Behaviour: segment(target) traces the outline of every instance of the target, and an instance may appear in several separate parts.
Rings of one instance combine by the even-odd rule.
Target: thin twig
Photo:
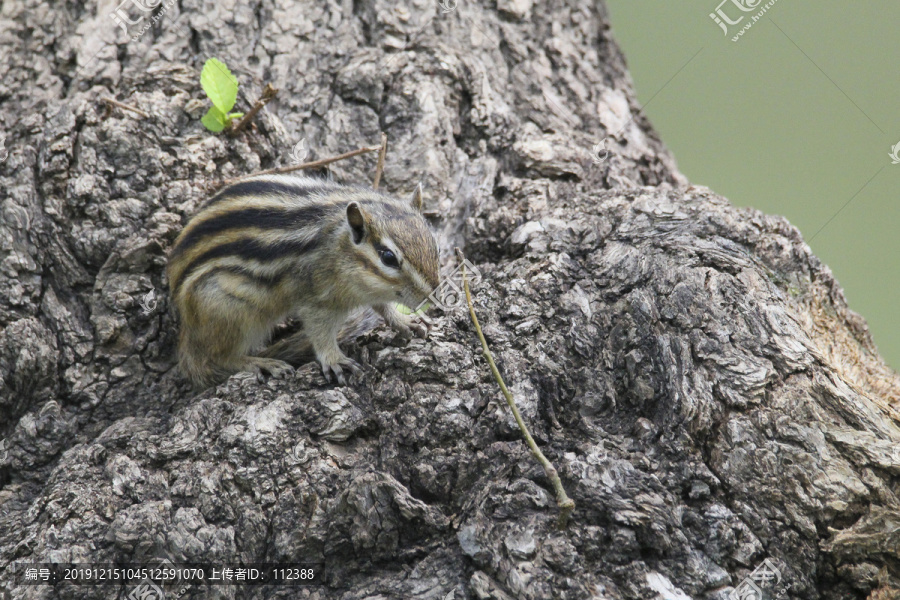
[[[124,110],[130,111],[143,117],[146,119],[150,119],[150,115],[144,111],[137,108],[108,97],[105,97],[101,100],[110,105],[118,107]]]
[[[381,146],[374,146],[370,147],[364,147],[335,156],[297,165],[274,168],[226,180],[223,185],[229,185],[235,182],[260,175],[275,174],[280,174],[305,169],[315,168],[355,156],[362,154],[379,150]]]
[[[483,355],[488,363],[495,378],[531,451],[543,468],[555,490],[560,511],[558,522],[560,529],[565,528],[569,517],[576,505],[567,495],[555,468],[544,455],[531,435],[519,411],[512,395],[505,383],[493,359],[475,312],[470,291],[462,252],[457,247],[456,252],[462,266],[462,276],[465,295],[470,315],[478,337],[482,345]]]
[[[266,104],[274,98],[278,91],[278,90],[269,83],[267,83],[262,93],[262,96],[255,102],[253,106],[233,129],[230,135],[235,135],[241,131],[256,115]]]
[[[387,135],[382,131],[381,136],[382,140],[373,185],[373,189],[378,189],[384,166],[387,148]]]

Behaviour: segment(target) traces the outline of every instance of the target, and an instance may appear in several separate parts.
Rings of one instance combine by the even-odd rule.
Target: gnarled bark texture
[[[325,564],[329,585],[307,588],[190,587],[183,598],[630,599],[724,598],[767,558],[778,569],[782,597],[811,599],[894,598],[900,574],[898,380],[878,356],[863,320],[851,312],[831,274],[784,219],[734,207],[705,188],[690,187],[638,108],[622,55],[611,38],[606,9],[599,0],[498,0],[494,3],[179,0],[144,14],[132,2],[121,7],[132,22],[126,34],[110,16],[115,3],[5,1],[0,12],[0,116],[8,155],[0,166],[0,568],[0,597],[126,598],[128,586],[14,587],[8,577],[12,562],[311,561]],[[460,310],[444,315],[428,340],[409,341],[378,328],[349,345],[349,354],[370,366],[364,378],[345,388],[326,385],[314,364],[287,380],[260,382],[246,374],[194,396],[174,368],[175,321],[164,296],[166,249],[198,205],[225,179],[288,163],[293,146],[304,138],[312,160],[378,142],[382,129],[391,139],[383,187],[405,194],[421,179],[447,264],[458,245],[483,274],[474,299],[494,354],[546,454],[554,461],[576,506],[569,528],[559,532],[550,485],[524,446],[482,358],[468,316]],[[223,60],[243,82],[237,110],[246,110],[267,81],[281,90],[250,129],[235,137],[209,134],[201,125],[199,68],[212,55]],[[333,165],[336,180],[371,182],[375,158],[369,155]],[[105,105],[105,95],[140,108],[149,118]],[[592,147],[609,135],[609,158],[595,161]]]

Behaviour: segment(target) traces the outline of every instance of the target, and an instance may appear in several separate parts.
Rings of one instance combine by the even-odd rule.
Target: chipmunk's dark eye
[[[382,261],[386,266],[394,268],[399,268],[399,262],[397,258],[391,250],[386,249],[378,251]]]

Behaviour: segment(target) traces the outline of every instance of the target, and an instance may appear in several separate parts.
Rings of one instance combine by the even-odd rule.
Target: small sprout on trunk
[[[220,132],[230,126],[233,119],[243,117],[243,113],[234,113],[230,112],[235,103],[239,84],[237,79],[230,71],[225,64],[215,58],[210,58],[205,63],[201,73],[201,85],[209,98],[213,105],[201,119],[202,124],[209,130],[216,133]]]

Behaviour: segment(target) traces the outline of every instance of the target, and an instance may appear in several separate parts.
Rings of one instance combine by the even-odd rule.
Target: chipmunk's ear
[[[347,221],[350,226],[354,243],[359,244],[365,236],[367,229],[367,219],[357,202],[351,202],[347,207]]]
[[[410,204],[415,211],[421,212],[423,204],[423,187],[421,183],[419,183],[411,195],[409,199]]]

